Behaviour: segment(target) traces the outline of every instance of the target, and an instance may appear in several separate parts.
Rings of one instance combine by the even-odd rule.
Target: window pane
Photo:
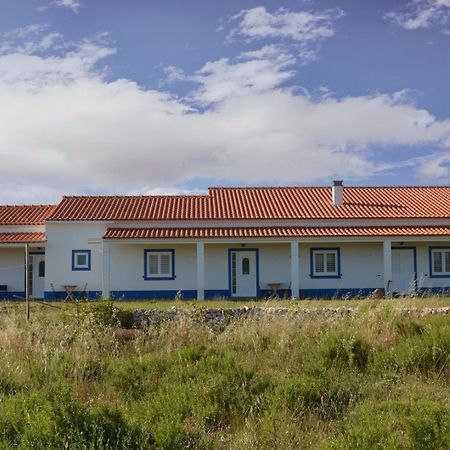
[[[242,273],[243,275],[247,275],[250,274],[250,263],[249,258],[244,258],[242,261]]]
[[[445,254],[445,272],[449,273],[450,271],[450,252],[448,251],[446,251]]]
[[[45,275],[45,263],[44,261],[40,261],[39,263],[38,270],[38,276],[40,277],[44,277]]]
[[[433,254],[433,271],[437,273],[442,273],[443,268],[442,265],[442,253],[437,251],[434,251]]]
[[[87,266],[87,255],[85,254],[77,254],[76,257],[76,265],[79,266]]]
[[[327,253],[326,256],[326,271],[332,273],[336,273],[336,253]]]
[[[324,253],[315,253],[315,258],[314,256],[315,264],[315,272],[320,273],[324,273],[325,269],[324,260]]]
[[[162,254],[160,255],[161,261],[161,274],[168,275],[170,274],[170,255],[168,254]]]
[[[149,253],[148,258],[149,266],[148,268],[149,274],[154,275],[158,274],[158,255],[156,254]]]

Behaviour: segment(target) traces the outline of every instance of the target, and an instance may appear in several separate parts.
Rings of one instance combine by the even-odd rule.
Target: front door
[[[416,280],[415,257],[415,250],[412,248],[400,248],[396,249],[392,249],[392,279],[391,292],[401,294],[401,295],[414,294],[416,289]]]
[[[33,298],[44,298],[45,273],[45,254],[36,254],[34,255],[30,255],[30,296]]]
[[[237,251],[231,251],[231,295],[234,297],[257,297],[257,254],[256,250]]]

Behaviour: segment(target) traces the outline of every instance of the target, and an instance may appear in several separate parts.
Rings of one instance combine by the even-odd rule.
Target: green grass
[[[399,309],[409,306],[449,306],[449,298],[410,299],[342,301],[256,302],[258,306],[314,307],[351,305],[357,307],[357,313],[350,317],[309,317],[297,322],[289,319],[239,321],[219,331],[190,319],[145,328],[133,341],[118,339],[108,321],[109,304],[79,304],[79,315],[74,304],[52,303],[53,307],[32,303],[31,323],[24,321],[24,305],[20,303],[0,303],[11,307],[0,315],[0,449],[6,449],[254,449],[383,449],[447,449],[450,445],[450,317],[444,315],[415,319],[400,313]],[[160,302],[117,302],[119,308],[212,306],[253,306],[251,302]]]

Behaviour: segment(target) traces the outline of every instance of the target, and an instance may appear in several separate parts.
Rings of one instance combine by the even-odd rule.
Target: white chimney
[[[343,203],[343,181],[341,180],[335,180],[333,181],[332,194],[332,201],[334,205],[342,205]]]

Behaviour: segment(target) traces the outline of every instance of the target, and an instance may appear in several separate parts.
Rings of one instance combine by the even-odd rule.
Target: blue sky
[[[0,0],[0,153],[3,174],[0,202],[12,203],[57,201],[61,194],[103,193],[112,194],[202,192],[210,185],[322,185],[341,177],[347,185],[402,184],[448,184],[450,161],[450,0],[375,1],[369,0],[293,0],[289,1],[143,0]]]

